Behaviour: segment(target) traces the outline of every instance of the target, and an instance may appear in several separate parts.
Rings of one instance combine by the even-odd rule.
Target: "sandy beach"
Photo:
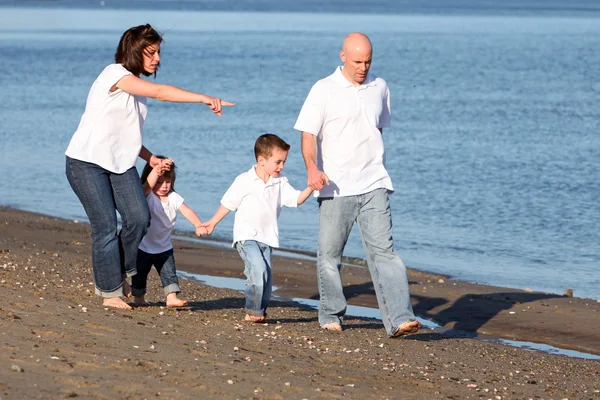
[[[292,301],[273,301],[266,324],[243,323],[243,295],[238,291],[211,287],[193,280],[181,280],[182,296],[190,300],[189,308],[165,309],[158,278],[153,272],[148,298],[154,306],[126,311],[105,308],[93,291],[90,257],[90,225],[4,207],[0,209],[0,288],[4,301],[0,309],[2,331],[0,387],[0,399],[88,398],[93,399],[194,398],[237,399],[248,398],[271,399],[363,398],[386,399],[600,399],[600,361],[555,355],[481,340],[477,335],[540,343],[600,356],[600,301],[466,283],[409,269],[410,288],[416,315],[434,321],[442,328],[428,329],[401,339],[388,339],[379,320],[355,317],[347,318],[343,333],[325,332],[318,327],[316,310]],[[178,269],[193,274],[243,278],[241,261],[235,252],[225,246],[177,240],[174,245]],[[315,264],[310,258],[274,257],[274,283],[280,298],[317,299]],[[376,304],[368,273],[359,260],[349,260],[359,267],[343,267],[345,290],[351,304],[375,308]]]

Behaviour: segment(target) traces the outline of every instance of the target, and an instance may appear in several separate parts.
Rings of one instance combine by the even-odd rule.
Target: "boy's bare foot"
[[[109,307],[126,310],[132,310],[132,307],[124,301],[119,297],[114,297],[116,298],[104,298],[103,303],[104,306]]]
[[[123,296],[126,298],[130,298],[132,293],[130,284],[129,283],[127,280],[128,279],[123,279],[123,287],[122,285],[123,291]]]
[[[144,296],[134,296],[134,298],[133,305],[137,307],[146,307],[150,306],[150,303],[146,302]]]
[[[394,338],[403,336],[416,333],[421,327],[421,323],[415,320],[416,321],[411,321],[401,324],[395,332],[393,333],[391,337]]]
[[[255,316],[248,314],[247,313],[244,319],[246,321],[257,323],[261,323],[266,321],[266,315],[260,316]]]
[[[169,293],[166,298],[166,305],[168,308],[172,308],[183,307],[188,305],[188,301],[187,300],[183,300],[178,298],[176,293]]]
[[[335,322],[327,324],[321,326],[322,329],[332,331],[336,331],[340,332],[342,331],[342,327],[339,323]]]

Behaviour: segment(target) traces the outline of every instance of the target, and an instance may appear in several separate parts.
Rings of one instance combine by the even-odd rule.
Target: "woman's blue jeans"
[[[97,294],[106,298],[118,297],[122,295],[122,282],[124,277],[134,275],[136,271],[136,263],[138,247],[149,225],[150,214],[137,170],[133,167],[121,174],[113,173],[97,165],[66,157],[66,176],[73,190],[82,204],[90,222],[91,226],[93,276]],[[118,232],[116,210],[121,215],[122,231]]]
[[[246,308],[250,315],[260,317],[266,315],[266,310],[269,304],[272,288],[272,275],[271,260],[272,248],[265,244],[257,241],[249,240],[235,242],[235,247],[238,251],[245,265],[244,273],[247,278],[245,288]]]
[[[347,304],[344,294],[340,272],[342,254],[355,221],[359,227],[368,265],[386,333],[391,336],[402,323],[415,320],[411,303],[405,266],[400,257],[393,249],[392,221],[387,189],[377,189],[368,193],[352,196],[319,199],[319,233],[317,263],[320,300],[319,315],[319,323],[323,325],[334,323],[342,324]]]

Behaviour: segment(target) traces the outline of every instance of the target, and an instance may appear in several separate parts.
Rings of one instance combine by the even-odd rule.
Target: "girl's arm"
[[[309,187],[308,187],[302,191],[298,197],[298,203],[296,204],[300,205],[304,203],[310,196],[313,192],[313,191],[314,190]]]
[[[189,91],[170,85],[153,83],[132,75],[126,75],[119,80],[111,89],[113,90],[120,89],[130,94],[153,98],[162,101],[175,102],[202,103],[206,104],[216,114],[221,116],[222,106],[235,106],[235,103],[231,103],[218,98],[199,93]]]
[[[211,219],[202,225],[206,229],[208,234],[212,233],[216,225],[231,211],[222,205],[220,205],[220,206]]]
[[[160,175],[162,175],[162,170],[159,164],[152,169],[143,185],[144,193],[145,197],[146,196],[151,192],[153,188],[156,184]]]
[[[197,236],[201,236],[208,233],[206,228],[202,225],[202,221],[194,211],[184,203],[180,206],[179,210],[186,219],[196,228],[196,232]]]

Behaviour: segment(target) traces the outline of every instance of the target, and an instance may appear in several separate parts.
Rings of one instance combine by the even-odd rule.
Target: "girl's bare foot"
[[[178,298],[176,293],[172,292],[174,293],[169,293],[166,298],[166,306],[169,308],[183,307],[188,305],[188,301],[187,300],[183,300]]]
[[[130,284],[128,283],[127,279],[124,278],[123,281],[123,287],[122,285],[123,291],[123,296],[126,298],[130,298],[132,293]]]
[[[124,301],[119,297],[114,297],[116,298],[104,298],[103,303],[104,306],[109,307],[126,310],[132,310],[132,307]]]
[[[150,305],[150,303],[146,302],[144,296],[134,296],[134,300],[133,302],[134,306],[141,307],[146,307]]]
[[[261,323],[266,321],[266,315],[260,316],[255,316],[248,314],[247,313],[244,319],[246,321],[257,323]]]

